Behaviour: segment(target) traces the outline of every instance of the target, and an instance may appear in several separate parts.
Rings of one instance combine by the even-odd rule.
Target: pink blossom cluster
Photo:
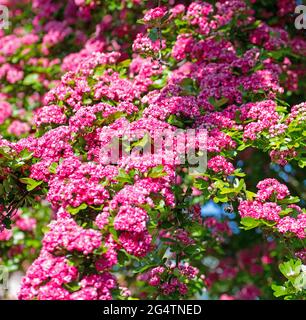
[[[37,222],[35,218],[25,217],[20,217],[16,220],[15,225],[19,230],[27,232],[31,232],[31,231],[35,230],[37,223]]]
[[[32,235],[35,230],[37,226],[37,221],[36,219],[23,214],[21,210],[17,210],[13,215],[12,222],[12,226],[11,224],[12,229],[8,229],[3,226],[2,225],[2,220],[0,223],[0,241],[8,241],[12,239],[14,241],[13,236],[14,238],[14,231],[19,232],[21,231],[30,235]],[[0,207],[0,212],[1,218],[7,215],[7,213]]]
[[[97,275],[90,275],[83,278],[80,283],[80,289],[72,293],[64,287],[64,286],[77,279],[78,275],[76,267],[69,265],[68,260],[63,257],[54,257],[45,251],[42,251],[39,257],[29,269],[25,278],[23,278],[22,284],[22,288],[19,294],[19,299],[28,300],[36,299],[41,300],[110,300],[112,297],[111,290],[117,287],[117,283],[114,277],[108,273],[104,273]]]
[[[184,246],[187,246],[195,244],[195,242],[191,236],[190,236],[189,232],[181,228],[180,228],[170,232],[172,231],[165,230],[161,230],[159,234],[160,237],[166,239],[171,239],[176,241]],[[171,243],[170,241],[169,244]]]
[[[42,52],[46,55],[50,54],[49,53],[49,47],[54,45],[60,42],[64,41],[64,39],[72,33],[72,29],[68,26],[67,26],[65,22],[54,21],[50,21],[44,26],[44,30],[45,34],[43,38],[42,45]]]
[[[35,125],[39,127],[43,124],[65,124],[67,120],[65,114],[64,116],[63,110],[61,107],[53,105],[49,105],[42,108],[38,110],[37,111],[34,117],[34,121]]]
[[[80,283],[81,285],[81,289],[71,294],[70,300],[112,300],[112,289],[117,288],[117,282],[114,276],[107,272],[95,275],[91,275],[84,277]]]
[[[212,170],[216,173],[220,173],[219,172],[229,175],[233,173],[235,169],[234,170],[234,166],[223,157],[221,156],[215,156],[209,160],[207,164],[208,168]]]
[[[128,253],[137,257],[143,257],[145,256],[151,251],[152,247],[152,237],[148,231],[138,232],[128,232],[124,231],[119,235],[119,240],[122,246]]]
[[[290,124],[293,120],[298,121],[299,124],[302,124],[306,119],[306,104],[304,101],[303,103],[293,106],[291,110],[290,114],[286,122]]]
[[[81,252],[85,255],[87,255],[93,252],[93,250],[99,248],[101,245],[101,234],[99,231],[91,229],[84,229],[76,223],[73,219],[69,218],[62,218],[52,222],[49,226],[50,231],[46,235],[43,240],[43,245],[45,249],[49,252],[55,252],[53,251],[64,249],[64,250],[73,251],[75,250]]]
[[[13,232],[12,234],[12,230],[10,230],[3,228],[4,229],[0,229],[0,241],[9,241],[7,240],[11,239]]]
[[[301,213],[296,218],[288,216],[285,217],[280,220],[277,225],[277,228],[280,233],[284,233],[284,234],[288,232],[296,235],[298,238],[303,239],[306,237],[305,231],[306,227],[306,215],[305,213]]]
[[[114,222],[114,226],[116,230],[127,231],[131,232],[140,233],[146,230],[146,224],[148,220],[148,216],[145,210],[144,210],[140,208],[129,206],[121,206],[117,214],[116,215]]]
[[[242,106],[241,111],[241,120],[244,121],[250,119],[257,120],[247,124],[244,128],[244,134],[243,132],[244,139],[248,139],[255,140],[258,134],[263,131],[272,128],[276,126],[280,118],[278,114],[275,109],[276,105],[274,101],[270,100],[266,100],[258,103],[249,103]]]
[[[282,17],[287,15],[288,14],[293,13],[296,5],[296,2],[293,0],[279,0],[277,1],[278,11],[278,15]]]
[[[283,46],[285,46],[288,41],[288,34],[284,29],[278,28],[269,27],[269,26],[263,23],[261,25],[257,27],[257,29],[252,32],[250,36],[250,39],[251,43],[259,45],[259,44],[263,45],[265,49],[269,50],[273,50],[281,48]]]
[[[223,294],[220,296],[220,300],[256,300],[260,296],[261,292],[259,288],[254,285],[245,285],[234,295],[232,296],[227,294]]]
[[[162,294],[167,296],[176,292],[179,292],[180,295],[186,295],[188,292],[188,286],[183,282],[187,281],[191,281],[197,278],[199,273],[198,269],[186,262],[182,263],[176,267],[174,264],[169,267],[159,266],[155,267],[144,273],[139,276],[140,281],[146,281],[149,285],[154,287],[158,287]],[[175,272],[179,273],[181,277],[173,276]],[[168,275],[172,275],[168,282],[166,279],[170,276]],[[185,281],[181,280],[185,279]]]
[[[232,235],[232,231],[227,221],[219,221],[215,218],[213,217],[209,217],[204,220],[204,225],[211,230],[213,236],[217,238],[216,239],[220,241],[224,241],[224,239],[223,235],[231,236]]]
[[[119,244],[113,239],[112,235],[108,235],[105,240],[105,244],[104,244],[107,251],[104,253],[96,260],[95,265],[96,269],[100,272],[102,271],[109,270],[115,265],[118,263],[118,250],[121,248]]]
[[[206,276],[205,280],[204,280],[208,288],[213,288],[215,283],[217,285],[222,281],[226,282],[230,279],[234,279],[239,277],[239,275],[245,275],[249,274],[253,277],[247,285],[237,284],[235,290],[228,290],[219,296],[221,300],[256,300],[260,295],[260,291],[253,282],[254,277],[260,278],[265,275],[264,270],[265,268],[269,268],[273,261],[271,253],[275,247],[275,241],[267,244],[258,244],[238,251],[234,256],[226,257],[220,260],[216,268]]]
[[[191,53],[194,45],[194,41],[191,35],[189,34],[180,34],[177,38],[176,42],[172,50],[172,57],[179,61],[185,59],[187,55]]]
[[[206,2],[201,3],[199,2],[195,2],[191,3],[187,10],[187,14],[186,15],[187,19],[189,20],[191,25],[198,25],[201,33],[206,34],[210,33],[211,27],[211,26],[214,27],[214,24],[210,21],[208,17],[213,11],[213,6],[210,4]]]
[[[297,217],[288,215],[283,217],[283,208],[276,201],[287,199],[289,197],[290,193],[286,185],[280,183],[275,179],[265,179],[257,184],[258,191],[256,195],[257,200],[244,200],[240,202],[238,210],[242,217],[250,217],[256,219],[262,219],[274,222],[274,227],[281,233],[290,233],[302,239],[306,237],[305,230],[306,226],[305,224],[306,218],[305,220],[306,215],[298,205],[288,205],[286,209],[292,209],[289,211],[298,212]],[[275,202],[265,202],[270,200]]]
[[[153,194],[160,194],[161,198],[165,200],[166,205],[170,206],[174,206],[175,204],[174,196],[169,184],[170,183],[165,183],[163,179],[158,179],[147,178],[136,181],[134,185],[125,185],[114,197],[111,202],[111,209],[118,207],[122,205],[142,205],[147,204],[153,208],[155,204],[152,198]]]
[[[38,258],[31,266],[28,270],[26,277],[22,281],[22,287],[19,295],[19,299],[30,300],[34,298],[41,300],[51,300],[55,299],[60,300],[67,300],[69,297],[69,291],[63,288],[62,285],[71,282],[77,278],[78,272],[76,267],[69,265],[67,259],[64,257],[55,257],[46,251],[42,251]]]
[[[165,49],[166,45],[165,44],[165,40],[162,40],[161,44],[159,39],[154,41],[153,41],[147,36],[140,33],[141,34],[138,34],[133,44],[133,50],[136,52],[146,54],[153,53],[151,52],[155,53],[161,50],[161,49]]]
[[[158,7],[151,9],[146,12],[143,18],[143,21],[147,23],[148,22],[159,19],[163,18],[167,12],[167,8],[165,7]]]
[[[273,198],[274,195],[276,199],[281,200],[285,198],[290,195],[290,193],[286,185],[282,184],[278,181],[275,179],[268,178],[259,182],[257,185],[258,192],[257,193],[257,198],[261,201],[265,201],[272,198]]]
[[[0,100],[0,124],[4,123],[4,122],[7,118],[11,116],[12,112],[12,110],[11,106],[8,102]]]
[[[279,215],[281,211],[282,210],[280,206],[273,202],[263,202],[255,200],[255,201],[248,200],[244,200],[240,202],[239,208],[239,212],[242,218],[243,217],[251,217],[257,219],[264,219],[272,221],[279,221],[280,219],[280,215]]]
[[[72,158],[73,159],[67,159],[58,169],[59,175],[55,176],[50,180],[49,185],[48,200],[54,204],[59,204],[65,207],[69,205],[73,207],[77,207],[84,203],[91,205],[99,205],[103,204],[105,200],[109,198],[109,193],[100,182],[102,179],[104,172],[103,168],[92,163],[82,164],[72,172],[71,173],[70,161],[72,161],[73,166],[79,162]]]
[[[29,131],[30,133],[31,128],[28,123],[17,120],[14,120],[9,126],[7,130],[9,134],[10,134],[14,135],[18,137],[27,134]]]

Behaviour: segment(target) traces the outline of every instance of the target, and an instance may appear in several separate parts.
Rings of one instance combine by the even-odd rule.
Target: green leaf
[[[78,291],[81,287],[81,285],[76,281],[72,281],[74,282],[66,283],[63,285],[69,292],[74,292]]]
[[[134,270],[133,271],[134,274],[142,273],[146,271],[151,268],[153,268],[157,266],[156,264],[149,264],[147,265],[146,265]]]
[[[251,144],[247,144],[243,143],[237,148],[237,151],[242,151],[251,146]]]
[[[45,234],[50,231],[50,227],[48,226],[43,226],[41,229],[42,233]]]
[[[38,82],[39,82],[39,75],[36,73],[31,73],[33,74],[29,74],[24,78],[23,83],[25,85],[32,85]]]
[[[306,160],[300,159],[298,162],[299,167],[304,168],[306,165]]]
[[[227,98],[223,97],[221,99],[217,100],[213,97],[211,97],[207,100],[217,109],[226,104],[229,100]]]
[[[297,276],[293,282],[293,284],[294,288],[295,288],[299,291],[305,290],[306,288],[306,273],[302,272],[301,274]]]
[[[277,224],[275,223],[277,222],[272,221],[268,221],[264,219],[260,219],[260,220],[263,224],[268,226],[271,227]]]
[[[157,166],[151,169],[148,175],[149,177],[153,178],[157,178],[162,177],[167,175],[167,174],[164,170],[164,166],[162,165],[158,165],[160,166]]]
[[[103,75],[105,71],[106,68],[105,65],[101,65],[99,66],[95,69],[94,74],[95,77],[99,77]]]
[[[118,241],[118,236],[117,231],[113,228],[115,227],[109,227],[108,229],[109,231],[112,235],[115,241]]]
[[[179,128],[184,128],[185,125],[184,124],[177,116],[172,114],[173,115],[170,115],[167,121],[170,124]]]
[[[256,194],[256,193],[246,190],[245,192],[247,200],[253,200],[255,198]]]
[[[49,172],[53,174],[57,173],[56,172],[57,166],[58,168],[58,163],[55,162],[51,164],[49,168]]]
[[[240,179],[238,185],[235,189],[235,192],[238,193],[244,188],[245,188],[245,183],[244,179]]]
[[[300,199],[298,197],[294,197],[290,196],[290,197],[285,199],[279,200],[278,201],[279,204],[289,204],[296,203],[300,202]]]
[[[28,151],[27,149],[23,149],[19,154],[19,160],[26,161],[32,158],[33,154],[33,153]]]
[[[123,61],[122,61],[117,65],[122,68],[126,68],[130,66],[131,60],[132,59],[127,59]]]
[[[247,175],[245,173],[240,171],[240,169],[236,169],[234,172],[234,175],[237,177],[244,177]]]
[[[290,259],[289,261],[282,263],[279,266],[279,268],[282,274],[287,278],[294,277],[298,275],[299,275],[301,268],[302,263],[301,262],[299,259],[297,260]]]
[[[119,171],[119,173],[116,178],[117,181],[122,183],[126,183],[126,182],[131,184],[132,182],[133,184],[133,179],[131,178],[129,174],[126,173],[124,169],[121,168]]]
[[[285,286],[281,286],[273,284],[271,287],[273,289],[274,293],[273,293],[275,297],[278,297],[283,296],[287,294],[288,294],[287,288]]]
[[[222,194],[224,194],[235,193],[236,189],[234,188],[224,188],[219,192]]]
[[[241,219],[241,223],[243,227],[240,227],[245,230],[250,230],[259,226],[260,225],[260,221],[251,217],[244,217]]]
[[[19,180],[19,181],[27,185],[27,187],[26,187],[28,191],[32,191],[33,190],[43,183],[43,181],[39,181],[29,178],[22,178],[20,179]]]
[[[228,202],[228,196],[225,194],[221,194],[221,192],[218,192],[216,196],[213,199],[213,201],[217,203],[221,202],[223,203]]]
[[[189,96],[191,95],[195,96],[198,95],[199,91],[198,85],[197,84],[195,80],[190,78],[184,78],[180,83],[182,90],[181,94],[185,96]]]
[[[117,259],[118,257],[118,262],[120,266],[124,266],[125,262],[127,261],[127,257],[124,251],[123,250],[119,250],[118,252]]]
[[[143,148],[141,149],[145,148],[145,147],[148,143],[150,140],[149,136],[147,135],[149,134],[145,134],[142,139],[141,139],[138,141],[134,143],[133,144],[132,148]]]
[[[75,215],[78,214],[81,210],[85,210],[88,207],[87,204],[84,203],[82,204],[81,205],[77,207],[73,207],[69,206],[68,205],[67,210],[71,215]]]

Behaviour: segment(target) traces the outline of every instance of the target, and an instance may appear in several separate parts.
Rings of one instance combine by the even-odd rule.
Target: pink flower
[[[243,200],[245,201],[241,201],[238,208],[239,212],[242,217],[251,217],[257,219],[264,219],[272,221],[279,221],[280,219],[279,213],[281,212],[282,208],[275,203],[271,202],[263,203],[257,200],[253,201],[247,200]]]
[[[11,106],[8,102],[0,100],[0,125],[4,123],[4,121],[12,115],[12,110]]]
[[[248,284],[250,285],[246,285],[236,294],[236,298],[240,300],[254,300],[259,297],[261,293],[260,289],[255,286],[256,285]]]
[[[14,120],[10,125],[7,130],[9,134],[10,134],[18,136],[28,133],[31,129],[29,125],[27,123],[19,121],[20,120]]]
[[[114,221],[114,226],[116,230],[120,230],[139,233],[144,232],[146,229],[146,224],[149,218],[145,210],[144,210],[140,208],[129,206],[121,206],[118,213],[117,214]]]
[[[296,220],[294,217],[287,216],[283,218],[278,222],[277,227],[279,232],[284,233],[290,232],[294,234],[299,238],[304,239],[306,236],[305,230],[306,226],[306,214],[299,214]]]
[[[142,34],[138,34],[133,44],[133,51],[145,54],[155,53],[166,47],[165,40],[162,40],[162,44],[160,47],[160,42],[159,40],[153,41],[147,36],[146,36]]]
[[[78,273],[76,267],[69,265],[67,259],[64,257],[55,257],[43,249],[38,257],[27,271],[26,276],[22,280],[21,288],[19,294],[19,299],[24,300],[31,300],[35,298],[42,299],[49,297],[52,299],[56,299],[55,294],[60,294],[57,298],[61,298],[67,299],[68,297],[67,292],[61,286],[62,284],[71,282],[76,279]]]
[[[54,252],[56,250],[65,249],[69,251],[73,251],[75,250],[81,252],[85,255],[93,252],[93,251],[101,246],[101,232],[91,229],[84,229],[76,224],[76,223],[73,219],[65,218],[61,218],[49,224],[50,231],[46,233],[46,234],[43,240],[44,249],[50,252]]]
[[[13,234],[12,230],[5,229],[1,230],[3,229],[0,229],[0,241],[7,241],[11,239],[13,235]]]
[[[257,198],[262,201],[265,201],[269,199],[273,196],[277,197],[276,198],[276,199],[281,200],[285,198],[290,195],[290,193],[286,185],[280,183],[275,179],[269,178],[259,182],[256,187],[260,190],[257,193]]]
[[[123,247],[129,254],[134,255],[138,257],[142,257],[146,256],[149,252],[151,248],[151,242],[152,238],[150,234],[146,231],[145,231],[141,233],[129,232],[124,232],[119,236],[119,240]]]
[[[146,12],[143,18],[143,21],[146,22],[151,22],[149,21],[160,19],[164,17],[167,12],[167,8],[165,7],[157,7],[152,9],[151,9]]]
[[[215,156],[209,160],[207,164],[208,168],[212,170],[216,173],[222,172],[223,173],[227,175],[229,175],[233,173],[235,169],[234,170],[234,166],[223,157],[221,156]]]
[[[37,222],[35,218],[21,217],[20,218],[19,217],[15,223],[15,224],[20,230],[24,231],[28,231],[28,232],[32,231],[36,228],[36,224]]]
[[[54,105],[50,105],[42,108],[37,111],[34,117],[34,122],[38,127],[42,125],[43,124],[62,124],[66,123],[67,120],[62,108],[58,106]]]
[[[222,300],[235,300],[235,297],[232,296],[227,294],[222,294],[219,299]]]

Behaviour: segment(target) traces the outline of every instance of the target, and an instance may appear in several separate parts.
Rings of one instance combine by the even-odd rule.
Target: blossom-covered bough
[[[173,1],[157,7],[155,1],[73,1],[59,2],[51,1],[32,1],[33,31],[15,29],[10,35],[0,34],[6,44],[0,53],[0,77],[6,80],[0,87],[0,121],[5,139],[0,140],[1,223],[0,242],[3,263],[13,264],[14,249],[30,250],[37,256],[22,281],[19,299],[50,299],[79,300],[144,298],[155,299],[185,299],[207,293],[211,298],[232,299],[252,299],[277,297],[305,298],[305,243],[306,213],[303,207],[306,201],[303,170],[305,163],[305,128],[306,104],[303,100],[306,41],[293,28],[292,18],[285,16],[291,9],[289,2],[272,1],[278,5],[277,24],[269,15],[269,10],[259,1]],[[204,153],[207,157],[205,169],[191,175],[191,156],[181,162],[181,155],[192,151],[198,161]],[[221,216],[209,216],[208,208],[214,203],[224,210]],[[46,226],[49,215],[41,214],[49,202],[52,209],[51,222]],[[14,235],[21,232],[25,241],[16,247]],[[35,251],[39,246],[42,230],[44,234],[40,252]],[[156,150],[158,136],[162,146]],[[33,94],[37,99],[37,109],[33,100]],[[99,15],[96,8],[104,8]],[[67,49],[69,42],[75,46]]]

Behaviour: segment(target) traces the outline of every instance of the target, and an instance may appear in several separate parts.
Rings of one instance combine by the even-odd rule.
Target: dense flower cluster
[[[199,280],[202,281],[201,277],[198,277],[199,270],[197,268],[190,266],[187,262],[176,267],[175,264],[165,267],[161,266],[155,267],[139,276],[139,280],[147,282],[150,286],[157,287],[160,291],[162,295],[167,296],[178,293],[180,295],[186,295],[188,292],[188,287],[186,283]],[[166,282],[166,278],[171,276],[171,280]],[[175,274],[177,276],[172,276]]]
[[[204,281],[210,291],[214,291],[214,288],[222,281],[224,285],[223,292],[220,297],[221,300],[254,300],[259,298],[261,294],[260,290],[256,285],[254,278],[260,278],[264,277],[264,270],[273,267],[273,258],[271,253],[275,248],[275,243],[272,242],[267,244],[257,244],[240,250],[233,256],[226,257],[217,261],[211,261],[210,264],[214,263],[216,264],[207,275]],[[251,274],[250,282],[239,289],[239,284],[234,280],[239,278],[240,275],[244,275],[247,274]],[[229,289],[226,283],[230,279],[232,279],[236,285]]]
[[[152,9],[151,9],[147,11],[143,18],[143,21],[146,22],[146,23],[151,21],[152,20],[160,19],[166,15],[167,9],[164,7],[157,7]]]
[[[97,231],[88,229],[84,229],[78,226],[73,219],[65,218],[60,218],[49,225],[50,230],[44,239],[43,242],[44,247],[47,251],[52,252],[57,251],[55,250],[65,249],[69,251],[79,251],[86,255],[90,253],[95,249],[100,247],[101,243],[101,234]]]
[[[263,219],[275,222],[275,226],[279,232],[284,233],[290,232],[296,235],[297,237],[302,239],[306,237],[305,227],[306,215],[298,205],[288,205],[289,213],[299,212],[296,218],[292,216],[288,216],[282,217],[282,215],[287,213],[283,211],[281,205],[277,204],[278,200],[282,200],[290,195],[289,191],[286,185],[280,183],[275,179],[265,179],[257,184],[258,191],[256,195],[257,200],[252,201],[248,200],[241,201],[239,207],[239,212],[242,217],[249,217],[257,219]],[[269,200],[276,201],[276,202],[264,202]]]
[[[227,175],[229,175],[234,172],[234,166],[230,163],[226,161],[224,157],[220,156],[216,156],[216,157],[211,158],[208,163],[208,168],[213,170],[213,171],[217,173],[219,172],[223,172]]]

